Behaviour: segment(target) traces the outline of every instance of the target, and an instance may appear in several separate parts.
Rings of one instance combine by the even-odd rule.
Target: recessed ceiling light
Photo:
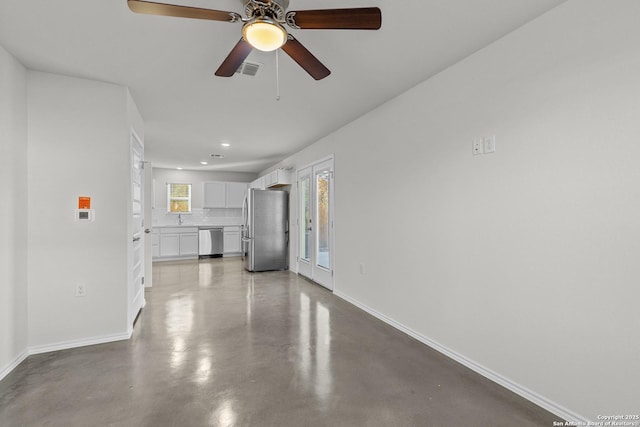
[[[200,164],[204,165],[208,165],[208,162],[204,161],[201,161]]]
[[[218,154],[214,153],[210,155],[210,157],[218,159],[221,159],[225,157],[224,155],[220,154]]]
[[[178,167],[175,169],[179,170],[183,170],[183,168],[182,167]]]
[[[229,147],[231,145],[228,143],[221,143],[221,146],[225,147]]]

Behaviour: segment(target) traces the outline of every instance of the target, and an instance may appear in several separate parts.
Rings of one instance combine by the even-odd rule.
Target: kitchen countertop
[[[212,227],[235,226],[239,226],[243,224],[242,217],[218,217],[208,218],[204,221],[191,223],[189,220],[198,220],[198,218],[191,218],[185,215],[183,217],[184,223],[179,226],[177,217],[169,222],[162,221],[154,222],[152,225],[153,228],[180,227]]]
[[[227,223],[223,224],[213,223],[209,223],[205,224],[184,224],[180,225],[176,224],[170,225],[172,224],[155,225],[151,228],[188,228],[209,227],[222,227],[241,226],[241,223],[235,223],[231,224]]]

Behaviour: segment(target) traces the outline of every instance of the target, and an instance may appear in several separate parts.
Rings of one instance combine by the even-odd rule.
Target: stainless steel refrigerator
[[[244,222],[242,234],[242,247],[244,267],[249,271],[259,271],[284,270],[288,269],[288,244],[289,238],[288,215],[288,193],[280,190],[269,190],[249,189],[243,205],[243,214]]]

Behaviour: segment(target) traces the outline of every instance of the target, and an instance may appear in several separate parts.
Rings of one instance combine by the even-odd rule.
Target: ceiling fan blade
[[[331,9],[321,10],[290,11],[286,15],[286,22],[291,26],[295,28],[306,29],[345,29],[376,30],[380,28],[382,19],[381,10],[377,7],[370,7],[366,8]]]
[[[286,43],[281,48],[296,62],[316,80],[320,80],[328,76],[331,72],[309,51],[296,39],[293,36],[289,35]]]
[[[234,22],[238,19],[238,15],[230,12],[174,5],[138,0],[128,0],[128,7],[134,12],[144,14],[189,18],[202,19],[209,20]]]
[[[251,52],[253,47],[243,39],[241,39],[232,50],[215,73],[216,76],[223,77],[229,77],[233,76],[239,67]]]

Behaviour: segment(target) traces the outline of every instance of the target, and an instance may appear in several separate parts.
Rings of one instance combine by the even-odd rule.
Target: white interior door
[[[131,204],[132,208],[131,215],[131,234],[132,244],[130,254],[129,306],[129,319],[128,326],[132,327],[136,316],[144,304],[144,247],[144,160],[142,142],[132,130],[131,139]]]
[[[334,227],[333,194],[334,190],[333,169],[333,158],[313,165],[298,172],[298,250],[298,272],[316,282],[332,290],[333,286],[334,258]]]

